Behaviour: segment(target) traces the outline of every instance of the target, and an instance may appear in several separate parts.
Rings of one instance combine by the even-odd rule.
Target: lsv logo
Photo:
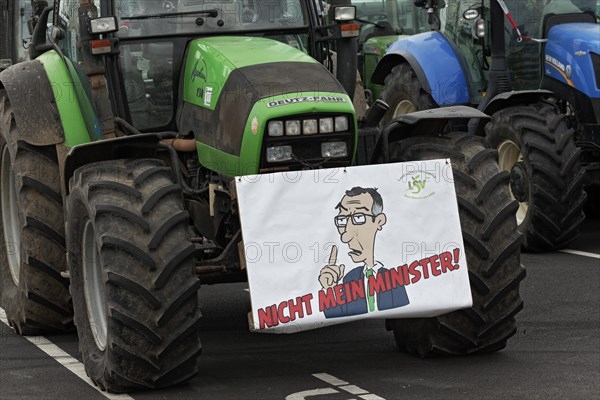
[[[432,179],[435,181],[436,175],[430,172],[418,170],[407,173],[400,178],[399,177],[399,181],[407,184],[408,187],[404,196],[405,197],[413,199],[420,199],[427,198],[432,196],[436,193],[431,191],[430,186],[426,184]]]
[[[411,193],[416,195],[421,193],[421,191],[425,189],[426,181],[427,183],[427,178],[425,177],[421,178],[418,176],[412,176],[412,182],[408,181],[408,189]]]

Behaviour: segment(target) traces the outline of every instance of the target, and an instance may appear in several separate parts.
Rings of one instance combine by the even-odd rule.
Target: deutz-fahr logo
[[[302,97],[298,97],[268,102],[266,107],[271,108],[290,104],[294,104],[306,102],[326,102],[343,103],[347,101],[342,97],[330,96],[304,96]]]
[[[414,199],[421,199],[428,198],[436,194],[432,191],[429,183],[435,181],[436,175],[432,172],[420,171],[409,172],[398,179],[399,181],[407,184],[405,191],[404,197]]]

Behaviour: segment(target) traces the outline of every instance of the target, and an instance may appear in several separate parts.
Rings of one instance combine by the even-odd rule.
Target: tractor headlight
[[[301,128],[300,121],[298,120],[289,120],[291,121],[286,121],[286,135],[292,136],[296,136],[301,134]]]
[[[106,34],[115,32],[119,30],[116,17],[104,17],[102,18],[98,18],[90,20],[90,32],[93,34]]]
[[[486,24],[484,19],[479,19],[476,23],[476,31],[477,37],[481,38],[485,37],[486,31]]]
[[[353,21],[356,17],[356,6],[337,6],[339,7],[334,7],[334,20],[338,22],[349,21]]]
[[[332,118],[321,118],[319,121],[320,132],[323,133],[332,133],[334,130],[334,119]]]
[[[316,119],[311,119],[307,120],[303,120],[303,133],[306,135],[310,135],[317,134],[318,132],[318,123]]]
[[[266,154],[267,162],[274,163],[288,161],[292,159],[292,146],[273,146],[266,149]]]
[[[283,123],[283,121],[270,121],[268,124],[268,135],[271,136],[277,137],[278,136],[283,136],[284,132]]]
[[[338,132],[347,131],[349,126],[348,121],[348,117],[346,116],[335,117],[335,131]]]
[[[346,142],[326,142],[321,144],[321,149],[322,157],[327,158],[340,158],[345,157],[348,155]]]

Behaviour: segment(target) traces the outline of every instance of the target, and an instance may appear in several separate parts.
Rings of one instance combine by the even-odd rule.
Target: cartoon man
[[[354,187],[346,193],[337,206],[338,214],[334,220],[336,226],[342,242],[347,244],[350,249],[349,255],[354,263],[361,264],[344,275],[345,265],[337,265],[337,247],[333,246],[328,264],[320,272],[319,281],[324,290],[331,288],[341,283],[364,281],[365,297],[355,299],[324,311],[326,318],[331,318],[363,314],[377,310],[385,310],[407,305],[409,301],[404,286],[398,286],[391,290],[375,293],[371,297],[369,289],[369,278],[374,279],[387,270],[382,264],[375,260],[374,254],[375,240],[376,235],[387,222],[387,218],[383,211],[383,201],[381,196],[375,188]]]

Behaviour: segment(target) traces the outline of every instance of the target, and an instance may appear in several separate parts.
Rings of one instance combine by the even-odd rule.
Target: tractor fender
[[[24,141],[32,145],[41,146],[56,145],[64,142],[64,131],[60,119],[55,97],[48,77],[41,62],[37,60],[21,62],[6,69],[0,73],[0,89],[4,89],[11,104],[14,117],[19,130],[19,137],[9,139]]]
[[[450,42],[439,32],[426,32],[398,40],[390,46],[386,54],[378,64],[372,76],[372,81],[377,84],[384,84],[385,77],[390,74],[393,67],[403,62],[408,62],[416,74],[424,90],[430,94],[438,106],[446,106],[470,103],[469,85],[459,57]]]
[[[86,165],[97,162],[121,159],[142,158],[157,158],[157,151],[160,147],[163,151],[169,147],[160,143],[166,137],[153,133],[148,133],[101,140],[78,145],[70,149],[65,159],[63,174],[62,178],[63,192],[66,196],[69,192],[69,181],[77,168]]]
[[[522,91],[515,91],[503,93],[496,96],[490,101],[482,111],[489,116],[493,116],[493,114],[502,109],[518,105],[522,105],[534,103],[534,102],[547,99],[553,95],[552,91],[544,90],[526,90]],[[488,120],[479,120],[476,132],[478,136],[485,136],[485,126]]]
[[[486,122],[490,120],[489,116],[472,107],[468,106],[456,105],[458,106],[445,107],[408,113],[390,121],[383,129],[371,160],[375,160],[381,157],[386,163],[390,160],[389,155],[390,143],[394,143],[406,138],[413,137],[430,135],[434,132],[443,132],[444,128],[450,120],[461,119],[461,120],[478,119]]]
[[[56,51],[48,51],[36,59],[19,63],[5,70],[0,73],[0,87],[4,88],[11,103],[16,122],[19,127],[19,140],[38,146],[62,144],[68,147],[98,139],[102,136],[101,126],[91,101],[91,88],[88,80],[69,60],[65,62]]]

